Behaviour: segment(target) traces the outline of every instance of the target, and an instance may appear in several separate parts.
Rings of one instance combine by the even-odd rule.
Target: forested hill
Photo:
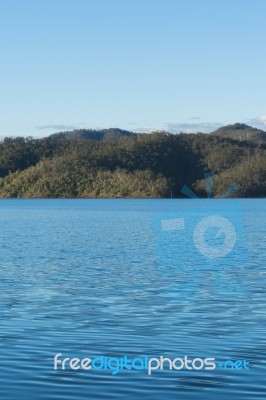
[[[199,196],[205,197],[204,172],[214,172],[214,196],[221,196],[234,183],[238,184],[240,190],[232,196],[245,197],[266,197],[266,144],[252,140],[235,140],[220,134],[171,134],[163,132],[157,132],[150,134],[138,134],[117,129],[99,131],[83,130],[56,134],[43,139],[23,138],[5,138],[0,144],[0,197],[132,197],[182,197],[181,192],[183,185],[187,185]]]
[[[213,132],[212,133],[212,134],[222,136],[220,137],[225,137],[242,141],[253,141],[257,143],[266,143],[266,132],[262,130],[246,125],[247,124],[235,123],[237,124],[229,125],[220,128]]]
[[[60,139],[64,139],[71,140],[76,139],[99,140],[112,140],[121,138],[122,137],[135,136],[138,134],[128,131],[117,128],[109,128],[107,129],[103,129],[99,130],[93,129],[81,129],[70,131],[66,131],[53,134],[50,137],[55,140]]]
[[[119,139],[122,137],[137,136],[138,134],[133,132],[116,128],[110,128],[108,129],[81,129],[70,131],[59,132],[51,135],[50,137],[56,140],[59,139],[65,139],[69,140],[78,139],[98,140],[102,141]],[[266,132],[262,130],[252,127],[242,123],[235,123],[235,124],[224,126],[210,133],[210,135],[217,135],[223,137],[234,139],[242,141],[252,141],[258,143],[266,143]]]

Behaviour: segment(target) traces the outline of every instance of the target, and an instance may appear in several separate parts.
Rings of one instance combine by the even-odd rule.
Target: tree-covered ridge
[[[128,131],[117,128],[109,128],[107,129],[103,129],[99,130],[93,129],[76,129],[78,130],[59,132],[51,135],[50,137],[54,139],[66,139],[71,140],[76,139],[81,140],[79,139],[96,140],[100,141],[105,140],[112,140],[121,138],[122,137],[135,136],[138,134]]]
[[[122,137],[137,136],[139,133],[129,131],[116,128],[110,128],[106,129],[77,129],[72,131],[68,131],[60,132],[53,134],[50,137],[54,139],[63,139],[74,140],[84,139],[100,141],[120,139]],[[242,141],[253,141],[257,143],[266,143],[266,132],[262,130],[253,127],[242,123],[237,123],[221,127],[214,131],[209,134],[212,135],[216,135]],[[181,132],[173,132],[176,133],[183,133]]]
[[[203,179],[204,173],[212,171],[215,175],[214,182],[214,196],[221,196],[232,183],[237,183],[240,189],[236,196],[266,197],[266,145],[253,142],[239,141],[214,135],[200,134],[180,134],[176,135],[163,132],[157,132],[150,134],[122,134],[111,138],[91,139],[73,136],[71,140],[63,135],[53,136],[41,139],[26,138],[7,138],[0,142],[0,197],[180,197],[183,184],[188,186],[201,196],[206,196]]]
[[[266,143],[266,132],[262,130],[249,126],[245,124],[237,123],[236,123],[232,125],[228,125],[217,129],[216,131],[212,132],[212,134],[221,136],[242,141],[253,141],[257,143]]]

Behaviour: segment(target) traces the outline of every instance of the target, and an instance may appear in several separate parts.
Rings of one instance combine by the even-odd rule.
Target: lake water
[[[231,200],[0,200],[0,275],[1,285],[0,308],[0,397],[5,400],[30,399],[159,399],[222,399],[266,399],[266,298],[265,294],[266,284],[266,200]],[[227,360],[247,360],[250,369],[217,368],[213,370],[155,370],[149,376],[146,370],[124,370],[114,375],[111,370],[54,370],[54,355],[61,352],[65,357],[90,358],[103,356],[110,357],[170,357],[213,357],[220,362]],[[208,214],[226,218],[230,223],[221,235],[215,233],[212,246],[220,250],[226,234],[229,238],[228,245],[236,240],[235,248],[224,256],[208,258],[197,241],[200,236],[199,221],[207,221]]]

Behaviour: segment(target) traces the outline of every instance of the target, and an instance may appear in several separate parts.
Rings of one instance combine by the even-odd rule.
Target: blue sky
[[[11,0],[0,2],[0,53],[1,57],[0,96],[1,113],[0,136],[15,135],[44,136],[57,131],[80,128],[118,127],[133,130],[167,129],[173,131],[209,131],[221,124],[243,122],[266,129],[266,79],[265,75],[266,55],[265,49],[266,29],[266,0],[136,0],[132,1],[118,0]]]

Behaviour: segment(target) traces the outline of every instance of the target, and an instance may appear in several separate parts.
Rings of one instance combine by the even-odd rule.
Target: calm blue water
[[[192,200],[0,200],[0,275],[1,285],[0,308],[0,399],[34,399],[186,399],[265,399],[266,395],[266,310],[266,261],[266,200],[200,200],[196,203]],[[110,370],[73,371],[69,369],[62,371],[53,369],[53,359],[56,352],[70,357],[122,356],[135,357],[163,355],[173,359],[185,355],[192,357],[214,357],[218,360],[235,359],[247,359],[252,367],[248,370],[217,369],[212,371],[156,371],[150,376],[144,371],[123,371],[113,377]],[[210,212],[216,215],[226,214],[236,228],[239,250],[221,259],[204,259],[193,243],[193,233],[196,222]],[[164,230],[158,222],[176,217],[183,219],[183,230]]]

